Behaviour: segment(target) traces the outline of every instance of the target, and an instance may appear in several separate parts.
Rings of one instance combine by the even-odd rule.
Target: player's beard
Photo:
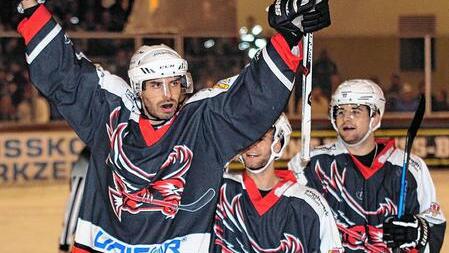
[[[250,170],[258,170],[266,166],[267,165],[270,158],[271,157],[267,157],[267,158],[262,159],[259,161],[251,162],[248,164],[245,159],[245,167]]]
[[[164,122],[171,119],[178,110],[179,108],[178,100],[177,102],[174,98],[169,100],[165,101],[155,104],[145,104],[145,111],[149,119],[157,121],[164,121]],[[170,110],[168,112],[164,112],[162,108],[163,104],[170,104],[171,106]]]

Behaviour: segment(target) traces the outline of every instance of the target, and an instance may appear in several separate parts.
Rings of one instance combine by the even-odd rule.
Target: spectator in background
[[[95,18],[95,14],[93,10],[87,10],[84,14],[83,19],[84,23],[83,21],[81,25],[82,30],[89,32],[99,30],[99,25]]]
[[[128,63],[131,57],[126,49],[122,48],[119,47],[116,52],[114,61],[113,66],[113,72],[120,77],[125,80],[128,81]]]
[[[447,101],[448,97],[447,90],[445,89],[443,89],[441,90],[435,94],[432,95],[432,110],[435,111],[448,111],[449,109],[449,105]]]
[[[331,82],[331,89],[333,93],[342,82],[342,78],[341,78],[340,74],[336,73],[330,76],[332,77],[330,78]]]
[[[401,84],[402,84],[400,76],[396,73],[392,73],[390,77],[390,85],[387,91],[387,93],[392,93],[397,95],[400,93],[401,89]]]
[[[49,122],[50,118],[50,107],[46,99],[41,96],[36,88],[29,83],[25,88],[24,95],[24,99],[20,103],[17,108],[17,116],[18,122],[23,123],[45,123]]]
[[[17,107],[18,105],[21,101],[23,97],[23,91],[21,90],[19,90],[17,83],[12,80],[8,82],[7,82],[6,86],[7,88],[6,90],[8,95],[11,97],[11,100],[14,107]]]
[[[312,93],[311,97],[312,101],[312,117],[322,117],[326,118],[328,116],[329,106],[329,100],[323,91],[321,87],[316,87],[312,89]]]
[[[111,15],[111,23],[112,31],[122,31],[125,25],[132,10],[134,0],[116,0],[114,4],[108,10]]]
[[[7,93],[5,94],[1,94],[0,97],[0,121],[10,121],[15,120],[15,116],[16,112],[12,102],[11,95],[10,97]]]
[[[386,109],[387,111],[391,111],[395,110],[396,104],[395,106],[396,101],[399,97],[401,89],[402,84],[400,76],[396,73],[392,73],[390,77],[390,85],[386,92],[386,101],[387,101],[386,105]]]
[[[419,98],[418,98],[413,90],[413,87],[408,83],[404,83],[402,87],[398,97],[396,99],[394,104],[393,105],[392,111],[399,112],[412,112],[416,110],[419,102]]]
[[[332,93],[331,86],[331,76],[338,73],[337,65],[331,60],[326,49],[324,49],[319,52],[319,57],[313,65],[313,81],[314,87],[321,87],[322,90],[327,98],[330,100],[331,94]]]

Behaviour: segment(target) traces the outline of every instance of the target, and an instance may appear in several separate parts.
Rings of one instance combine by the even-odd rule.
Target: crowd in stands
[[[26,68],[23,55],[23,42],[17,38],[0,38],[0,121],[13,121],[27,123],[41,123],[61,118],[54,106],[48,103],[31,85]],[[212,87],[216,81],[239,73],[240,69],[247,64],[249,60],[245,53],[238,49],[239,38],[186,38],[184,41],[185,55],[195,83],[195,90]],[[50,1],[46,3],[66,29],[73,31],[110,31],[121,32],[131,11],[134,0],[117,0],[106,6],[101,4],[109,1],[82,0],[69,0],[65,1]],[[82,51],[93,61],[101,64],[104,68],[128,81],[127,73],[129,60],[135,49],[133,39],[112,40],[108,39],[90,39],[75,42],[78,48]],[[326,117],[330,101],[331,93],[344,78],[340,74],[336,64],[330,57],[326,50],[322,50],[313,65],[313,73],[312,112],[315,117]],[[387,111],[394,112],[401,112],[414,111],[417,106],[419,89],[401,80],[399,74],[391,74],[390,85],[383,85],[387,97]],[[0,30],[14,30],[18,22],[15,10],[15,1],[0,1],[1,22]],[[449,111],[448,91],[444,89],[432,95],[432,111]],[[295,90],[294,101],[294,113],[300,112],[301,88]],[[173,41],[145,41],[145,43],[164,43],[174,47]],[[373,77],[373,81],[382,84],[377,78]],[[420,83],[417,87],[423,89],[424,85]]]
[[[23,46],[19,39],[13,38],[0,42],[0,55],[5,57],[0,57],[0,121],[12,121],[26,123],[42,123],[61,118],[54,106],[47,103],[31,85],[22,55]],[[232,45],[237,43],[232,39],[216,39],[214,47],[210,48],[204,48],[205,38],[192,38],[185,41],[185,56],[189,63],[194,80],[196,90],[212,87],[216,81],[237,74],[244,65],[248,62],[248,58],[240,51],[233,49]],[[322,118],[327,116],[330,100],[330,92],[343,80],[337,70],[336,64],[334,64],[325,51],[314,63],[314,70],[319,70],[320,76],[314,76],[314,86],[312,92],[312,113],[314,117]],[[387,97],[387,112],[412,112],[417,108],[419,91],[406,82],[402,82],[399,74],[391,74],[390,83],[384,90]],[[119,43],[112,55],[94,57],[96,62],[100,63],[104,68],[120,76],[128,82],[127,72],[129,60],[134,49],[126,43]],[[447,90],[442,90],[432,95],[432,111],[449,111],[449,107]],[[296,114],[301,111],[301,88],[295,92],[295,100],[294,113]],[[377,78],[373,77],[373,81],[382,84]],[[424,88],[422,82],[419,87]]]
[[[48,103],[31,85],[23,55],[23,42],[17,38],[0,38],[0,121],[10,121],[26,123],[43,123],[48,121],[62,119],[53,105]],[[185,56],[189,63],[189,67],[193,76],[196,90],[212,87],[216,81],[239,73],[240,69],[248,62],[247,55],[237,49],[238,40],[234,38],[223,38],[215,39],[212,48],[203,44],[210,39],[202,38],[190,38],[185,40]],[[108,40],[82,40],[76,41],[76,45],[93,61],[100,64],[103,68],[118,75],[128,82],[127,72],[130,59],[134,51],[133,41],[123,40]],[[104,49],[113,47],[113,51],[101,51]],[[152,40],[145,43],[157,43]]]
[[[132,10],[134,0],[121,0],[109,1],[87,0],[67,0],[63,1],[50,1],[46,4],[59,20],[65,30],[74,31],[103,31],[118,32],[122,31]],[[14,31],[19,21],[20,21],[16,11],[16,6],[18,1],[0,1],[0,15],[1,13],[0,31]]]

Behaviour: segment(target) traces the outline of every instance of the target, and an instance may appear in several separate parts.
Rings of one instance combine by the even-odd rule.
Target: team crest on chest
[[[113,123],[118,115],[118,111],[114,110],[111,114],[108,126],[107,125],[111,148],[111,152],[107,160],[108,165],[113,169],[113,187],[110,186],[108,192],[111,205],[114,212],[118,219],[121,220],[123,212],[127,212],[131,214],[137,214],[143,212],[159,212],[169,219],[173,219],[179,210],[194,212],[200,209],[210,202],[215,195],[215,191],[210,188],[199,198],[193,202],[185,205],[181,204],[181,199],[185,186],[185,180],[186,174],[191,167],[193,157],[193,153],[186,145],[176,145],[156,173],[150,173],[136,165],[130,160],[122,148],[123,138],[128,134],[127,129],[127,123]],[[131,175],[148,182],[147,186],[143,188],[137,188],[126,179],[123,174]],[[113,128],[114,124],[118,125]]]

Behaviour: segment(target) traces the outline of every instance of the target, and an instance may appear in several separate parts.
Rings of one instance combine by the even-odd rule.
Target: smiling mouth
[[[259,156],[258,154],[247,154],[245,155],[249,158],[255,158]]]

